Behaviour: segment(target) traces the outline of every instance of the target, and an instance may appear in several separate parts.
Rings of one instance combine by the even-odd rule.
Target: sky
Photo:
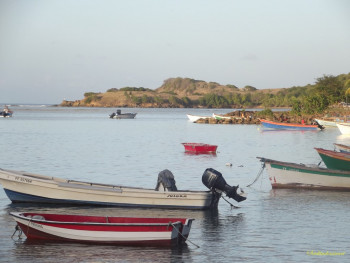
[[[235,85],[240,88],[249,85],[259,89],[286,88],[314,84],[319,77],[350,73],[350,1],[344,0],[161,0],[0,0],[0,103],[13,104],[17,103],[58,104],[65,100],[83,100],[85,92],[104,92],[111,88],[140,87],[155,89],[160,87],[166,79],[178,77]]]

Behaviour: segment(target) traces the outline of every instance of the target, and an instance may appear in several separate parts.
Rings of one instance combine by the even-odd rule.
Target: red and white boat
[[[181,143],[183,144],[185,148],[185,152],[196,153],[216,153],[217,147],[219,147],[215,145],[211,145],[202,143]]]
[[[65,242],[100,243],[104,244],[123,245],[160,246],[168,246],[181,244],[188,238],[193,219],[189,218],[149,218],[127,217],[92,216],[78,215],[53,214],[35,213],[29,213],[11,212],[10,214],[28,239]]]

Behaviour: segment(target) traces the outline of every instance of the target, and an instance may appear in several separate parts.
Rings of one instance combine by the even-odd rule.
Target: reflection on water
[[[27,240],[21,243],[16,243],[13,253],[14,262],[142,262],[191,262],[191,254],[186,244],[180,247],[168,248],[127,247],[82,244],[76,243],[69,243],[35,242]]]

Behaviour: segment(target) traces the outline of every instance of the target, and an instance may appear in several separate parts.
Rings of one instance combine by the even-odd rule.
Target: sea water
[[[14,112],[13,117],[0,119],[0,168],[18,170],[70,179],[139,187],[155,188],[159,171],[168,169],[174,174],[178,190],[207,190],[200,180],[205,168],[213,168],[221,172],[229,185],[240,185],[248,195],[247,200],[238,204],[230,200],[237,208],[233,208],[222,199],[216,211],[197,211],[154,209],[138,209],[107,207],[86,207],[22,204],[12,204],[0,188],[0,262],[345,262],[350,260],[350,193],[344,192],[293,190],[272,190],[265,170],[253,186],[247,187],[258,175],[262,165],[256,157],[263,157],[283,161],[318,165],[321,160],[314,147],[333,149],[333,143],[350,144],[350,138],[340,134],[337,128],[328,128],[323,131],[282,131],[264,130],[258,125],[195,124],[188,121],[186,114],[209,116],[213,113],[223,114],[234,110],[227,109],[122,109],[122,112],[137,112],[136,119],[122,120],[109,119],[109,114],[116,110],[109,108],[68,108],[48,106],[25,105],[10,107]],[[186,246],[167,249],[59,243],[27,242],[24,236],[21,240],[11,237],[14,232],[16,223],[8,214],[14,211],[119,216],[175,217],[191,217],[195,220]],[[218,145],[217,155],[201,155],[185,154],[182,142],[199,142]]]

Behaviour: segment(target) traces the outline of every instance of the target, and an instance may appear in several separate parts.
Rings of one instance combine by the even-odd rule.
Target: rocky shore
[[[324,114],[318,115],[304,115],[300,116],[292,114],[290,111],[273,111],[269,110],[257,111],[252,111],[238,110],[222,115],[217,115],[217,117],[209,117],[200,119],[194,123],[217,124],[260,124],[260,119],[266,119],[271,121],[293,123],[302,123],[303,119],[305,124],[312,124],[315,118],[338,117],[343,116],[350,115],[350,111],[343,112],[335,111],[336,112],[331,111]]]

